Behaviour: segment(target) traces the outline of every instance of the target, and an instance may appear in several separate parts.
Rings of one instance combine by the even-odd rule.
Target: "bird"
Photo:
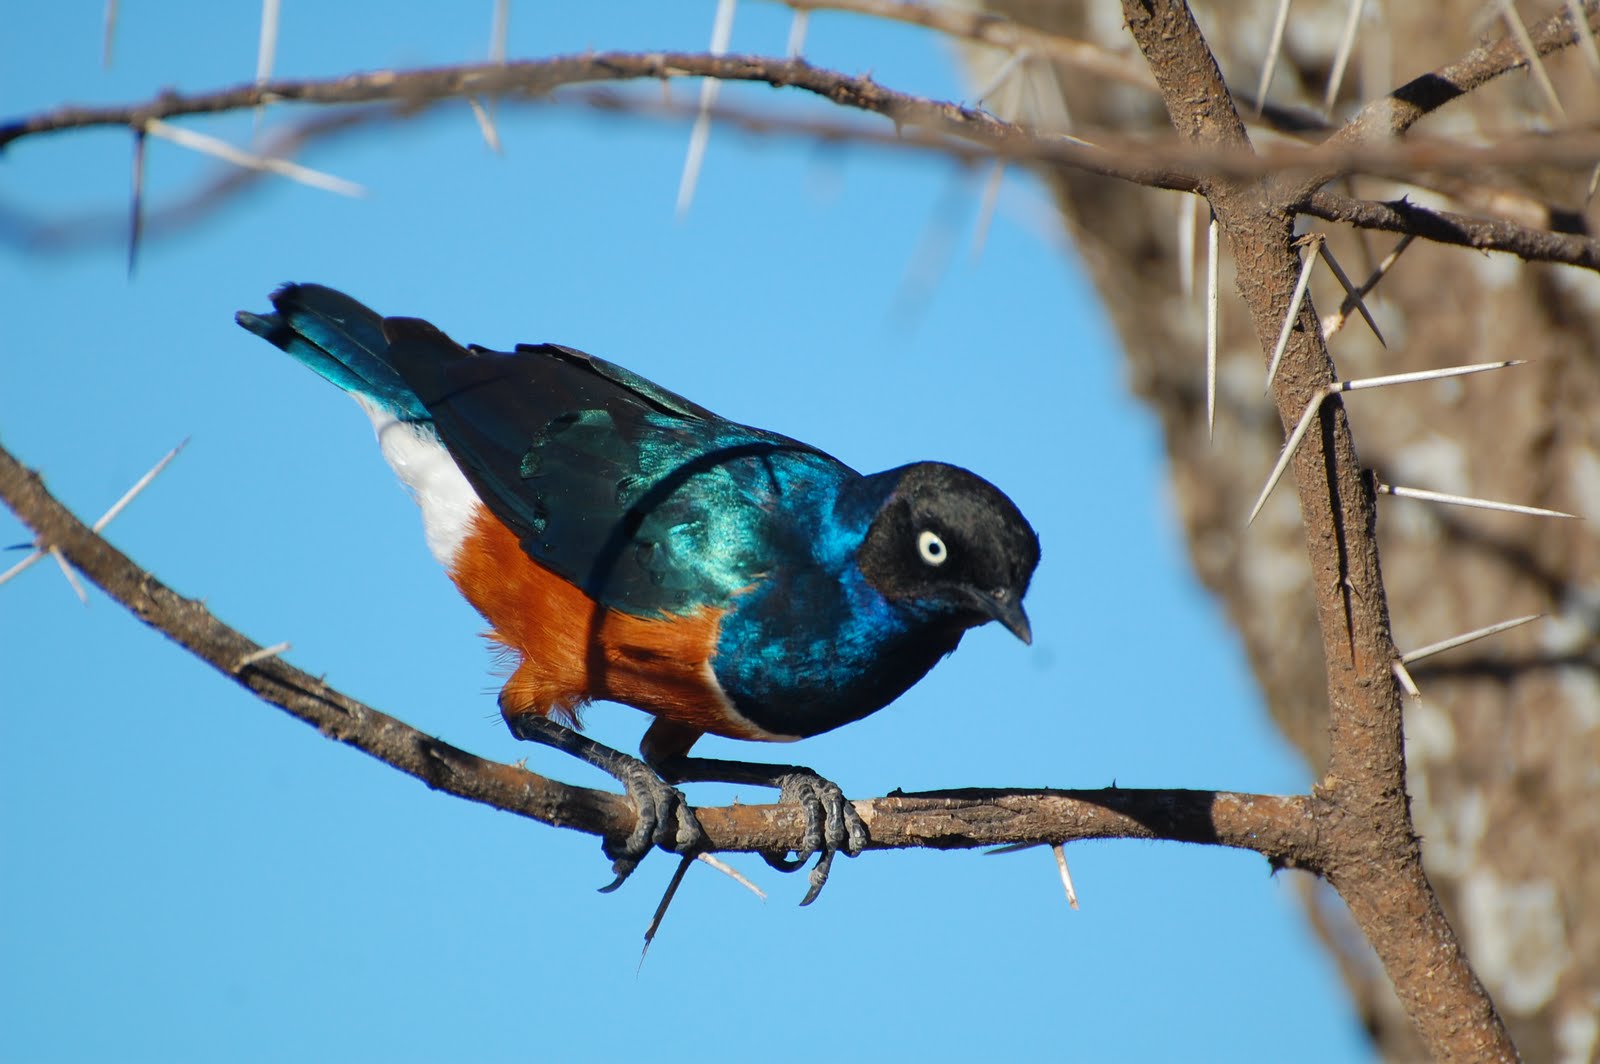
[[[518,344],[509,352],[458,343],[419,318],[386,317],[329,286],[290,283],[271,293],[271,313],[237,312],[236,321],[353,396],[372,423],[382,454],[420,506],[427,545],[514,665],[498,697],[500,712],[514,737],[558,748],[620,781],[638,814],[629,838],[605,844],[618,886],[654,846],[690,855],[706,840],[677,783],[711,780],[773,787],[803,810],[806,828],[797,856],[764,854],[773,866],[792,871],[819,853],[804,905],[815,898],[839,849],[854,857],[870,840],[865,824],[837,785],[806,767],[689,757],[704,733],[766,743],[800,740],[862,718],[895,700],[957,646],[968,629],[996,620],[1027,645],[1033,634],[1022,602],[1040,558],[1039,537],[1010,498],[978,475],[949,464],[921,461],[865,476],[815,446],[727,419],[612,362],[559,344]],[[593,701],[621,702],[653,716],[635,758],[583,736],[579,712]]]

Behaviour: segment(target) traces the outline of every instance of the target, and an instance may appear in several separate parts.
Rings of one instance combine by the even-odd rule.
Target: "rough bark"
[[[1600,992],[1600,867],[1590,857],[1600,830],[1600,694],[1594,589],[1600,567],[1592,525],[1498,515],[1385,498],[1377,518],[1393,631],[1402,649],[1518,614],[1546,612],[1549,621],[1413,668],[1424,697],[1405,708],[1409,780],[1425,867],[1465,945],[1529,1060],[1594,1060]],[[1274,718],[1319,774],[1329,768],[1329,670],[1342,667],[1318,638],[1317,561],[1307,564],[1301,516],[1282,486],[1247,535],[1239,528],[1284,437],[1260,396],[1263,341],[1251,294],[1233,283],[1259,268],[1260,246],[1224,246],[1221,376],[1215,444],[1207,444],[1203,388],[1204,306],[1178,286],[1180,196],[1057,169],[1049,175],[1065,222],[1122,338],[1131,386],[1162,419],[1177,503],[1197,571],[1237,623]],[[1600,514],[1596,276],[1417,242],[1404,254],[1373,303],[1391,348],[1383,352],[1357,318],[1330,342],[1341,378],[1510,357],[1536,359],[1535,371],[1504,374],[1487,387],[1442,383],[1352,397],[1347,407],[1363,462],[1385,482]],[[1504,38],[1502,22],[1478,20],[1483,4],[1451,1],[1437,5],[1385,5],[1387,21],[1365,24],[1334,119],[1426,72],[1444,69],[1397,105],[1373,107],[1355,133],[1496,134],[1541,125],[1538,91],[1523,73],[1488,83],[1452,76],[1483,56],[1474,34]],[[1595,217],[1570,169],[1522,166],[1419,178],[1420,188],[1360,179],[1352,191],[1364,200],[1416,200],[1496,224],[1531,224],[1586,236]],[[1031,98],[1064,100],[1075,123],[1130,135],[1162,132],[1172,123],[1160,96],[1065,65],[1033,66]],[[1312,898],[1311,906],[1381,1052],[1397,1061],[1424,1055],[1380,967],[1336,911]],[[1325,84],[1347,5],[1329,2],[1294,4],[1283,62],[1268,98],[1278,105],[1315,106]],[[1254,93],[1277,3],[1194,4],[1197,18],[1234,92]],[[1129,28],[1097,6],[987,0],[986,9],[1125,53]],[[1577,49],[1545,60],[1574,129],[1595,122],[1600,97]],[[1302,217],[1298,228],[1328,231],[1337,256],[1358,279],[1395,241]],[[1340,217],[1341,182],[1310,197],[1318,218]],[[1340,293],[1324,272],[1311,287],[1321,313],[1337,307]],[[1523,5],[1529,24],[1560,11],[1560,5]],[[976,49],[968,57],[977,69],[996,62]]]

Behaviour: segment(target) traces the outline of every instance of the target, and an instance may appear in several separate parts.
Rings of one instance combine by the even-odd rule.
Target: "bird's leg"
[[[597,742],[539,714],[504,714],[513,736],[556,748],[604,771],[622,783],[636,810],[636,824],[629,838],[618,847],[605,846],[605,854],[613,859],[614,882],[600,890],[608,892],[619,888],[654,844],[681,854],[691,853],[705,843],[703,830],[680,791],[667,783],[647,763]]]
[[[822,852],[810,876],[810,887],[801,905],[813,902],[827,880],[834,854],[841,849],[851,857],[858,855],[870,839],[864,822],[837,785],[804,767],[689,757],[679,752],[669,752],[673,746],[660,720],[648,731],[641,749],[650,765],[671,782],[719,782],[776,787],[782,802],[798,804],[804,812],[806,828],[802,846],[794,860],[764,852],[762,856],[775,868],[789,873],[799,868],[813,853]]]

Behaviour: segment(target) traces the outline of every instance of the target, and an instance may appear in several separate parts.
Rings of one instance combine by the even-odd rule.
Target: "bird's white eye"
[[[923,530],[918,537],[918,548],[923,561],[932,566],[939,566],[944,564],[948,557],[948,551],[943,541],[937,534],[930,530]]]

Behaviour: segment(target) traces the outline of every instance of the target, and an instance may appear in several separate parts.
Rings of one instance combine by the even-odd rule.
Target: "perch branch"
[[[573,829],[620,843],[632,831],[634,812],[621,795],[567,784],[516,767],[480,758],[363,704],[281,660],[217,618],[202,602],[180,596],[85,525],[47,491],[40,477],[0,447],[0,498],[34,531],[40,548],[58,550],[77,570],[144,622],[268,703],[440,791],[559,827]],[[1104,790],[1021,790],[983,789],[897,794],[856,803],[872,835],[870,848],[973,848],[1014,843],[1117,838],[1161,839],[1231,846],[1264,854],[1275,866],[1320,869],[1320,854],[1312,828],[1311,799],[1211,791],[1108,788]],[[799,847],[804,834],[804,815],[789,806],[741,805],[696,809],[712,852],[768,851]]]

